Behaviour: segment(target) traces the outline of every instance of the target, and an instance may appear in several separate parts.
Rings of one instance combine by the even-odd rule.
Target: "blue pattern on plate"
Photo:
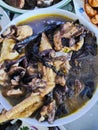
[[[81,8],[79,8],[79,12],[82,13],[84,12],[84,10],[81,6]]]

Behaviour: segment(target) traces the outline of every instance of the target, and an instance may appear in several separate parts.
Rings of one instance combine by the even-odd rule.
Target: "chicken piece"
[[[91,7],[98,7],[98,0],[88,0],[89,3]]]
[[[77,51],[81,49],[84,43],[84,38],[81,38],[79,42],[76,43],[69,47],[64,47],[61,51],[66,53],[72,51]]]
[[[51,69],[47,67],[43,66],[42,65],[41,70],[43,76],[42,79],[46,82],[46,86],[43,91],[42,93],[41,91],[41,95],[42,97],[46,95],[47,94],[52,91],[55,86],[55,74],[52,69]]]
[[[87,2],[85,5],[85,7],[86,13],[91,17],[95,16],[97,13],[97,11],[92,8]]]
[[[4,37],[11,38],[16,37],[14,35],[17,31],[17,27],[14,25],[12,25],[9,27],[3,32],[2,37],[3,37],[6,38]]]
[[[60,32],[59,30],[55,32],[53,39],[55,48],[56,51],[60,51],[63,47],[62,39],[65,39],[63,38],[67,39],[71,39],[72,37],[72,36],[76,35],[74,36],[78,36],[83,33],[84,29],[82,26],[80,27],[77,25],[72,24],[74,23],[68,22],[66,23],[62,26]],[[75,44],[75,41],[73,39],[73,43],[72,41],[70,42]],[[65,47],[67,44],[65,40],[65,42]]]
[[[98,14],[96,14],[91,20],[92,23],[96,25],[98,24]]]
[[[56,49],[57,51],[61,50],[63,46],[62,47],[61,35],[61,31],[57,30],[59,31],[56,31],[53,38],[55,47],[55,51]],[[66,29],[66,33],[67,32],[72,25],[72,23],[68,22],[65,24],[64,24],[61,30],[62,30],[62,34],[64,34]]]
[[[21,26],[17,26],[17,40],[22,40],[32,35],[33,33],[33,31],[31,27],[27,25],[23,25]]]
[[[42,33],[41,43],[40,46],[39,51],[41,52],[45,50],[52,49],[52,47],[46,35],[44,34],[46,33]]]
[[[40,107],[42,106],[43,102],[43,98],[41,97],[37,94],[35,95],[33,92],[29,97],[25,99],[21,102],[8,111],[4,114],[0,115],[0,123],[10,120],[15,119],[21,117],[22,118],[23,117],[27,117],[31,115],[33,113]],[[33,108],[31,109],[28,108]]]
[[[4,0],[6,3],[17,8],[23,8],[25,3],[25,0]]]
[[[46,81],[46,86],[43,92],[41,92],[41,96],[43,97],[44,96],[50,92],[52,91],[55,86],[55,74],[52,69],[49,68],[42,65],[42,63],[38,63],[38,69],[41,74],[42,72],[42,77],[43,75],[42,80]],[[42,35],[41,42],[39,50],[41,52],[45,50],[52,49],[51,45],[48,40],[48,39],[44,33]],[[53,65],[52,61],[51,63],[50,61],[49,64]]]
[[[19,53],[15,51],[13,51],[13,48],[16,43],[16,41],[12,39],[5,38],[3,42],[3,44],[1,50],[0,62],[5,61],[3,60],[7,60],[10,59],[8,60],[16,59],[19,55]]]
[[[62,56],[55,58],[55,60],[53,61],[53,65],[54,65],[57,71],[62,70],[64,72],[65,76],[69,71],[71,67],[69,63],[69,59],[68,61],[67,57],[63,56]]]
[[[46,106],[43,106],[41,110],[40,115],[39,121],[41,122],[45,120],[47,117],[48,119],[48,121],[49,123],[53,123],[55,117],[56,109],[56,103],[54,99],[53,101]]]
[[[47,7],[51,5],[52,5],[52,4],[54,0],[37,0],[37,6],[40,7]]]
[[[71,23],[68,29],[68,26],[66,24],[68,23],[65,24],[63,25],[61,31],[61,37],[64,38],[70,38],[75,35],[76,36],[78,36],[83,33],[84,29],[84,27],[83,29],[81,25],[81,27],[77,25],[73,25],[75,24]]]
[[[53,41],[54,39],[55,50],[59,51],[60,50],[61,50],[63,46],[62,47],[61,36],[60,31],[57,31],[54,36]]]
[[[9,79],[7,74],[4,69],[5,68],[0,67],[0,85],[4,85],[8,79]]]
[[[4,39],[4,37],[3,39],[0,35],[0,43],[2,43]]]

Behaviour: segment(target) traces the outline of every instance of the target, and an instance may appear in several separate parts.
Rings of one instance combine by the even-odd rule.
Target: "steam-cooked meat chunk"
[[[56,70],[60,70],[66,75],[69,71],[71,67],[69,61],[66,56],[58,56],[60,57],[56,57],[53,63],[54,67],[55,65]]]
[[[17,8],[23,8],[25,3],[25,0],[5,0],[5,2],[12,6],[16,7]]]
[[[0,65],[0,85],[6,85],[6,81],[8,81],[8,79],[9,79],[7,74],[4,69],[4,67],[3,69]]]
[[[33,31],[31,27],[27,25],[22,25],[24,26],[18,26],[17,29],[17,38],[18,40],[22,40],[32,35],[33,33]]]
[[[56,51],[60,51],[64,46],[68,46],[69,48],[74,46],[76,42],[74,38],[73,40],[72,37],[80,36],[84,31],[84,28],[83,27],[78,25],[79,24],[74,24],[70,22],[69,22],[65,23],[65,24],[61,26],[61,29],[56,31],[54,35],[54,39],[53,37],[55,49]],[[69,43],[65,40],[65,44],[63,41],[63,39],[68,39],[69,39]],[[73,50],[72,47],[71,50]]]

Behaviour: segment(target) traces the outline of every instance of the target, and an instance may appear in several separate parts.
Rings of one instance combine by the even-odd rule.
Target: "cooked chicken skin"
[[[45,82],[46,80],[46,86],[44,90],[41,94],[41,96],[45,96],[47,92],[48,93],[51,92],[51,89],[52,91],[55,86],[55,74],[52,69],[49,68],[42,65],[42,63],[39,63],[39,71],[42,72],[43,78],[42,78]],[[45,34],[43,32],[41,40],[40,49],[39,47],[40,52],[48,49],[52,49],[51,45],[48,40]],[[53,62],[49,62],[49,64],[53,65]]]
[[[32,35],[33,33],[33,31],[31,27],[27,25],[22,25],[24,26],[18,26],[17,29],[17,40],[22,40]],[[24,32],[24,30],[25,30],[25,31]]]

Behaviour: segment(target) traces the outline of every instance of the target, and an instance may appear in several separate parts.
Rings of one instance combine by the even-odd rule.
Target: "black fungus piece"
[[[62,38],[61,41],[63,46],[69,47],[69,43],[70,39],[68,38]]]
[[[68,89],[66,93],[67,97],[70,98],[74,96],[75,94],[74,89],[75,81],[75,77],[70,77],[66,80],[66,84]]]
[[[55,127],[49,127],[48,126],[49,130],[62,130],[57,126]]]
[[[72,87],[75,83],[75,77],[71,77],[71,76],[66,80],[66,84],[68,88],[72,88]]]
[[[4,63],[5,67],[5,71],[8,72],[12,66],[13,65],[19,63],[20,64],[25,61],[23,60],[26,60],[26,57],[24,56],[22,57],[17,60],[12,60],[14,61],[11,60],[7,61],[7,59]],[[25,66],[24,64],[22,67],[27,66],[26,63],[28,62],[25,62]]]
[[[74,21],[73,24],[75,25],[76,24],[80,24],[80,21],[78,19]]]
[[[55,96],[53,96],[56,101],[56,102],[58,105],[63,103],[66,99],[66,88],[59,85],[56,85],[55,90],[54,88],[53,95]]]
[[[53,92],[51,92],[45,96],[44,101],[44,105],[47,105],[52,102],[53,98]]]
[[[1,124],[0,125],[0,130],[6,130],[7,127],[11,125],[11,121],[6,121],[8,122],[5,122]]]
[[[61,70],[57,71],[55,67],[52,65],[48,63],[43,61],[43,63],[42,61],[43,65],[47,67],[52,69],[58,76],[64,76],[65,75]]]
[[[94,82],[95,81],[87,80],[85,84],[85,88],[83,90],[80,94],[81,97],[85,99],[87,96],[89,99],[92,98],[95,88],[95,86]]]
[[[62,0],[53,0],[53,4],[55,4],[61,1]]]
[[[25,9],[34,9],[37,5],[37,0],[25,0],[24,10]]]
[[[4,123],[1,125],[0,126],[0,130],[18,130],[22,124],[22,121],[21,120],[17,120],[16,122],[12,124],[11,121],[8,121]]]
[[[22,68],[27,68],[28,66],[28,62],[26,56],[24,56],[23,59],[22,58],[19,62],[19,66],[24,67]]]
[[[92,56],[96,56],[97,54],[97,42],[96,38],[94,34],[90,32],[87,32],[84,38],[84,43],[82,48],[78,51],[74,51],[71,58],[70,64],[73,66],[75,65],[75,59],[83,58],[91,55]]]
[[[30,44],[28,45],[27,46],[25,49],[26,56],[28,63],[36,62],[40,61],[40,57],[38,53],[39,53],[39,43],[35,41],[32,45],[32,42],[28,43]]]
[[[56,113],[56,117],[61,117],[66,115],[67,113],[68,115],[68,110],[66,105],[65,104],[65,103],[61,104],[60,104],[57,109]]]
[[[24,77],[25,73],[26,72],[24,68],[20,67],[16,66],[18,67],[15,67],[11,68],[9,72],[8,73],[8,77],[9,75],[10,79],[12,79],[18,82]]]
[[[50,21],[45,21],[45,24],[44,22],[45,26],[48,26],[52,24],[52,26],[57,25],[57,28],[55,28],[45,32],[51,44],[52,48],[54,48],[54,43],[53,39],[55,31],[61,27],[62,24],[63,26],[64,22],[60,21],[48,20]]]
[[[14,124],[9,125],[6,129],[7,130],[18,130],[22,124],[22,121],[21,120],[17,120]]]
[[[36,78],[40,78],[41,80],[42,76],[41,73],[36,73],[32,75],[25,74],[25,75],[22,79],[23,84],[26,84],[32,81],[32,79]]]
[[[54,53],[53,49],[47,49],[49,50],[45,50],[41,52],[40,51],[38,55],[46,62],[51,61],[53,59],[55,52]]]

